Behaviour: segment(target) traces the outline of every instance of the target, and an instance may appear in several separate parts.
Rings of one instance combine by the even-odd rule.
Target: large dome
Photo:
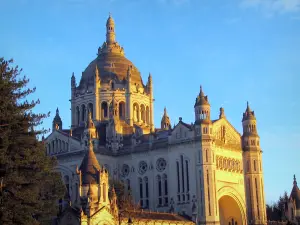
[[[137,68],[133,65],[131,61],[121,55],[113,53],[102,53],[94,60],[90,63],[83,73],[81,79],[80,83],[79,88],[83,88],[87,86],[94,86],[94,81],[96,66],[97,65],[99,72],[101,82],[107,83],[113,80],[116,82],[122,82],[127,79],[127,71],[129,66],[133,67],[132,68],[132,74],[131,78],[133,83],[142,85],[142,80],[139,72]]]
[[[131,79],[132,83],[139,85],[143,85],[140,73],[130,60],[127,59],[124,54],[124,49],[115,41],[114,22],[111,16],[107,19],[106,28],[106,40],[103,44],[98,50],[98,54],[97,58],[90,63],[82,74],[81,81],[80,79],[79,89],[83,89],[94,85],[94,81],[96,66],[97,65],[101,81],[101,82],[108,83],[112,81],[119,83],[123,82],[127,79],[127,75],[128,67],[131,66]]]

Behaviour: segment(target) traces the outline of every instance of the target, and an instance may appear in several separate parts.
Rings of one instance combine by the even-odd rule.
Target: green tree
[[[288,196],[286,190],[283,195],[284,196],[279,196],[279,198],[276,202],[266,206],[267,219],[271,221],[280,221],[285,220],[287,219],[285,215],[285,205],[288,200]]]
[[[135,203],[133,199],[131,193],[132,195],[131,190],[125,190],[125,186],[124,183],[118,180],[114,180],[112,179],[108,182],[110,182],[109,196],[111,196],[112,189],[114,187],[117,198],[117,203],[119,210],[137,210],[140,208],[138,204]]]
[[[48,223],[52,216],[55,216],[57,211],[57,200],[63,196],[65,190],[59,173],[53,171],[57,160],[46,156],[44,144],[38,140],[39,136],[44,134],[46,130],[37,128],[42,124],[42,120],[50,115],[33,113],[34,108],[39,102],[38,100],[30,102],[25,99],[36,90],[27,87],[29,80],[25,76],[21,76],[22,71],[12,65],[13,60],[7,61],[0,57],[0,163],[1,172],[0,177],[1,182],[0,211],[0,220],[4,225],[17,224],[44,224]]]

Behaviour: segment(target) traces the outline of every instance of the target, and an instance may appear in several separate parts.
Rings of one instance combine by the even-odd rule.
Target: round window
[[[139,172],[141,175],[145,173],[147,170],[147,163],[145,161],[141,161],[139,164]]]
[[[157,171],[161,172],[165,170],[166,166],[166,164],[167,164],[165,159],[163,158],[159,158],[156,162],[156,167]]]
[[[121,172],[123,177],[125,177],[129,175],[130,168],[129,167],[127,164],[123,164],[122,168],[122,172]]]

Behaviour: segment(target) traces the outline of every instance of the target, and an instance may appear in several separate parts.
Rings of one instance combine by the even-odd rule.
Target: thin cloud
[[[255,8],[259,10],[261,10],[268,15],[271,16],[275,14],[290,13],[300,12],[300,0],[242,0],[241,3],[241,7],[246,8]]]

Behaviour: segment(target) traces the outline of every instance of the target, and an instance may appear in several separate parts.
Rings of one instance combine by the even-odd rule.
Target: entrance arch
[[[223,186],[223,187],[219,189],[217,193],[218,197],[217,200],[218,198],[219,213],[220,225],[246,225],[247,223],[246,212],[246,208],[245,199],[240,196],[236,189],[230,186]]]
[[[243,225],[243,218],[242,213],[235,199],[234,200],[231,196],[225,195],[219,199],[219,209],[220,225]]]

